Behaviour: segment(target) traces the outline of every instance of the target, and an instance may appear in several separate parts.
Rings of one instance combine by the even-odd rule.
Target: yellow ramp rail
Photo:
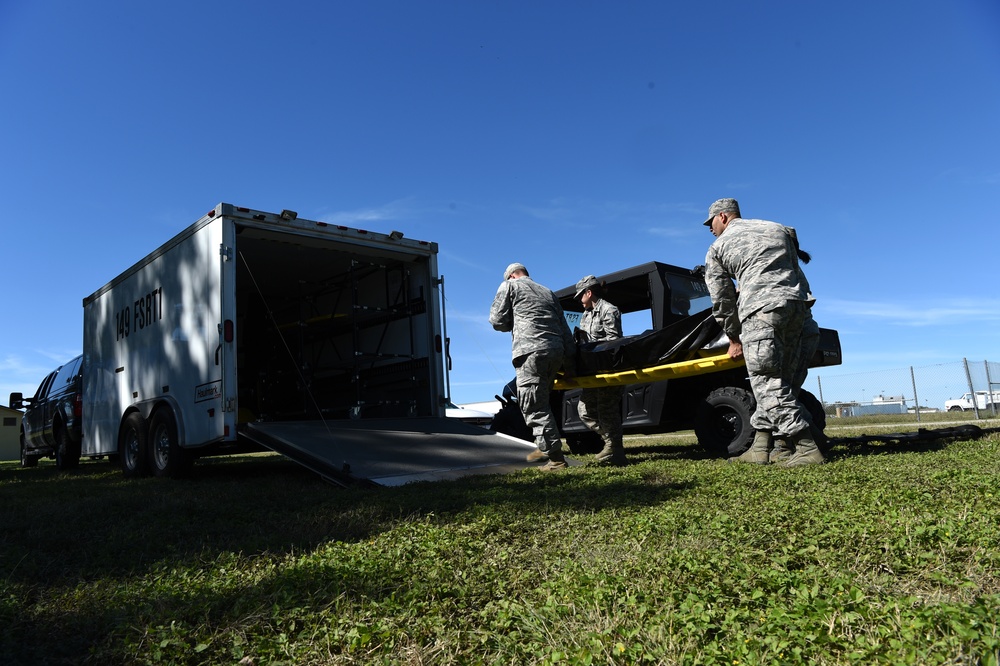
[[[744,359],[734,360],[726,354],[638,369],[570,378],[558,376],[554,384],[554,389],[560,390],[576,388],[595,388],[611,386],[619,386],[638,383],[644,383],[722,371],[737,368],[745,365]]]

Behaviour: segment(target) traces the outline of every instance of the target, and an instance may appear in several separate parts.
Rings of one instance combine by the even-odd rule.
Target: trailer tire
[[[153,475],[157,477],[165,477],[178,478],[187,474],[193,461],[189,452],[179,446],[176,421],[170,408],[159,408],[152,417],[149,433],[149,464]]]
[[[81,453],[79,444],[74,442],[70,439],[68,431],[64,425],[58,423],[55,430],[55,459],[57,469],[64,470],[74,469],[78,467]]]
[[[123,473],[126,478],[141,478],[149,475],[149,458],[146,427],[145,421],[139,413],[133,411],[125,419],[119,433],[118,453]]]
[[[27,468],[36,467],[38,464],[39,456],[32,456],[27,453],[26,443],[23,432],[20,436],[20,463],[22,468]]]
[[[738,456],[748,449],[754,434],[750,419],[756,407],[754,397],[750,391],[736,387],[724,387],[713,390],[699,405],[695,419],[695,433],[699,443],[711,456]]]

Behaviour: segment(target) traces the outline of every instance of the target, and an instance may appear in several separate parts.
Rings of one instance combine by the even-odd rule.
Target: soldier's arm
[[[710,249],[706,262],[705,279],[713,304],[713,315],[730,339],[738,341],[741,330],[738,314],[736,289],[733,281]]]
[[[498,289],[492,304],[490,312],[489,321],[495,330],[503,332],[509,332],[513,330],[513,304],[511,296],[511,292],[508,282],[504,282]]]

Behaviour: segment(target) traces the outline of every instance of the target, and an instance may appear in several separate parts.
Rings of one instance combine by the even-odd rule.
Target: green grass
[[[978,441],[834,449],[827,465],[792,470],[740,465],[702,458],[689,438],[642,438],[627,443],[633,465],[620,469],[579,467],[549,476],[535,470],[390,489],[338,489],[275,455],[200,461],[190,479],[126,481],[106,463],[85,462],[75,473],[60,473],[48,461],[33,469],[0,464],[0,660],[5,664],[360,664],[385,663],[428,664],[998,664],[1000,638],[995,619],[1000,611],[1000,435]]]

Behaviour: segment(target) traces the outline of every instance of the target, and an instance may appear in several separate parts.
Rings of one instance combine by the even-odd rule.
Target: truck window
[[[49,392],[61,391],[71,384],[79,372],[82,356],[80,356],[63,365],[58,371],[51,388]]]
[[[58,369],[48,375],[39,386],[34,395],[34,401],[38,401],[47,395],[49,389],[58,371]]]

